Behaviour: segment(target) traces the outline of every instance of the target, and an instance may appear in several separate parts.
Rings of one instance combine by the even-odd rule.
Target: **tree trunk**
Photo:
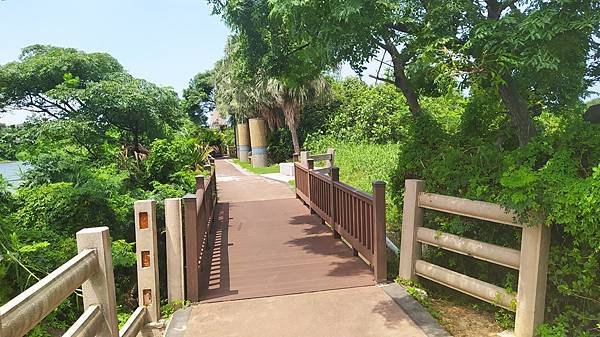
[[[288,125],[289,129],[290,129],[293,145],[294,149],[294,153],[300,153],[301,149],[300,148],[297,131],[297,126],[295,125]]]
[[[537,133],[533,124],[533,120],[528,108],[528,104],[521,96],[516,85],[510,76],[504,76],[505,83],[499,86],[498,90],[501,97],[502,101],[507,108],[514,128],[521,146],[526,145]]]
[[[406,99],[409,109],[413,117],[417,117],[421,115],[422,110],[416,93],[412,87],[405,72],[405,65],[411,57],[406,54],[402,55],[390,39],[384,39],[385,41],[384,49],[390,53],[392,61],[394,78],[394,84],[403,94]]]

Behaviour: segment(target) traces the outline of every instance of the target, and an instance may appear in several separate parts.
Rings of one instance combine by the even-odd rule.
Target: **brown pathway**
[[[211,264],[202,267],[210,269],[209,278],[202,280],[201,288],[202,302],[214,302],[310,292],[373,285],[372,272],[363,261],[353,256],[350,249],[340,241],[334,239],[328,227],[321,224],[320,219],[312,214],[295,198],[295,194],[288,185],[258,176],[243,173],[225,160],[217,160],[216,165],[219,199],[217,207]]]

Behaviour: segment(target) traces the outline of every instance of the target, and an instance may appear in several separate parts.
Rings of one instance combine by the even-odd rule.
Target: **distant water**
[[[21,175],[29,169],[29,165],[19,161],[13,161],[11,162],[4,162],[0,163],[0,174],[4,180],[14,187],[18,187],[18,186],[22,181]]]

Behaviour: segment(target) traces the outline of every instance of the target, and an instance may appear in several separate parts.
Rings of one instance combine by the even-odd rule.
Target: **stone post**
[[[243,162],[248,162],[249,158],[250,144],[250,136],[247,122],[237,124],[238,146],[237,152],[239,160]]]
[[[186,299],[192,302],[197,302],[199,299],[199,292],[198,288],[199,284],[199,276],[198,255],[197,255],[199,243],[198,244],[197,227],[197,220],[196,197],[194,194],[189,194],[183,197],[184,207],[185,259],[186,291]]]
[[[328,168],[330,168],[334,166],[335,149],[333,148],[328,148],[327,150],[327,154],[328,154],[332,157],[327,161],[326,166]]]
[[[185,300],[184,271],[184,257],[183,234],[183,223],[181,209],[182,205],[181,198],[165,199],[165,215],[166,237],[167,269],[168,300],[171,303],[177,300]]]
[[[99,263],[99,267],[98,271],[86,281],[82,284],[83,298],[83,303],[85,308],[95,305],[99,305],[105,318],[107,324],[102,326],[97,336],[108,337],[118,337],[119,333],[117,315],[115,286],[114,281],[113,265],[109,237],[109,227],[98,227],[96,228],[85,228],[76,233],[77,246],[78,252],[88,249],[95,249]]]
[[[147,309],[149,316],[151,322],[157,322],[160,318],[160,304],[159,283],[157,230],[158,232],[156,217],[156,201],[152,200],[144,200],[134,202],[136,243],[137,265],[138,295],[139,306]]]
[[[336,207],[335,186],[335,182],[339,181],[339,167],[331,167],[331,180],[332,180],[330,192],[331,214],[333,237],[338,239],[342,237],[336,229],[336,224],[337,220],[336,216],[337,212]]]
[[[308,167],[309,152],[307,151],[301,151],[300,154],[300,162],[304,167]]]
[[[252,151],[252,156],[251,160],[253,167],[267,167],[267,127],[264,119],[260,118],[249,119],[250,136],[250,140]]]
[[[420,259],[421,252],[420,245],[417,241],[416,234],[418,228],[422,226],[423,222],[423,209],[418,206],[418,201],[419,193],[424,192],[425,182],[421,180],[406,179],[405,186],[403,210],[402,232],[400,252],[399,278],[406,279],[415,280],[415,264],[416,260]]]
[[[534,336],[538,326],[542,324],[544,320],[546,287],[547,287],[547,277],[550,241],[550,227],[543,225],[539,225],[531,227],[525,225],[523,228],[522,237],[516,311],[515,332],[515,337],[527,337]]]
[[[375,283],[383,283],[387,281],[387,256],[386,233],[386,206],[385,191],[386,183],[382,181],[376,181],[372,183],[373,201],[373,225],[374,262],[374,266]]]

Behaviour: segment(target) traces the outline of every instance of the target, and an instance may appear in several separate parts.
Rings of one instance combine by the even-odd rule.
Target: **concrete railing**
[[[119,332],[118,325],[115,285],[108,227],[86,228],[76,233],[78,254],[19,295],[0,307],[0,337],[19,337],[26,334],[73,293],[81,286],[85,311],[78,320],[65,332],[64,336],[81,336],[132,337],[143,331],[157,327],[148,323],[157,323],[160,317],[159,271],[158,262],[158,228],[156,212],[157,203],[153,200],[141,200],[134,203],[137,268],[138,301],[139,305]],[[186,252],[183,242],[184,232],[184,223],[181,208],[182,198],[165,199],[165,218],[167,233],[167,257],[169,301],[182,300],[187,298],[185,292],[184,256]],[[192,237],[198,238],[202,244],[197,246],[198,251],[193,251],[190,261],[199,261],[197,253],[203,248],[216,200],[216,181],[214,165],[209,166],[211,175],[205,185],[202,175],[197,177],[197,194],[192,196],[193,203],[185,209],[187,238]],[[199,268],[197,264],[189,263],[197,268],[189,268],[198,274]],[[198,283],[196,278],[196,299]]]
[[[416,276],[420,276],[483,300],[516,312],[515,331],[516,337],[533,337],[539,324],[543,324],[547,276],[547,268],[550,240],[550,229],[545,225],[524,226],[516,222],[516,214],[504,210],[500,205],[424,192],[425,182],[420,180],[406,180],[404,197],[399,278],[416,280]],[[516,250],[437,231],[423,227],[423,213],[425,209],[433,210],[522,228],[521,250]],[[421,259],[421,244],[430,245],[517,270],[519,271],[518,290],[517,294],[508,293],[505,289],[427,262]]]
[[[332,166],[334,168],[335,149],[331,148],[328,148],[325,154],[311,154],[307,151],[303,151],[298,154],[295,153],[293,159],[294,162],[298,162],[305,167],[308,167],[309,163],[309,160],[312,160],[313,162],[324,161],[326,162],[325,167],[315,169],[313,166],[313,169],[317,172],[325,174],[330,174]]]

